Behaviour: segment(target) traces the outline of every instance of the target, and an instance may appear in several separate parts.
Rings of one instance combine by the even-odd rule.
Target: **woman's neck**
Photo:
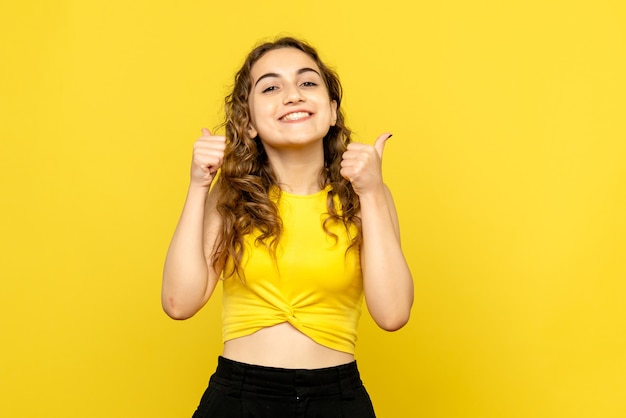
[[[318,150],[310,149],[306,151],[300,150],[282,150],[279,152],[267,152],[268,156],[269,162],[278,179],[278,186],[283,190],[292,194],[307,195],[315,193],[321,190],[320,183],[320,174],[324,166],[323,149]]]

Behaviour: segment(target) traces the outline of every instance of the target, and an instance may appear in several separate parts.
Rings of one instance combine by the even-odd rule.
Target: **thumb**
[[[376,140],[374,144],[374,147],[378,154],[381,159],[382,159],[382,157],[386,141],[393,135],[390,133],[384,133],[379,136]]]
[[[206,128],[202,128],[202,135],[205,136],[211,136],[212,134],[210,130]]]

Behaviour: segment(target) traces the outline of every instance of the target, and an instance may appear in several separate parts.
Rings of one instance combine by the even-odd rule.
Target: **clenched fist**
[[[379,136],[373,146],[359,143],[349,143],[342,157],[341,168],[341,175],[350,181],[356,193],[360,196],[383,187],[382,172],[382,158],[385,142],[393,135],[386,133]]]
[[[222,165],[226,143],[225,137],[212,134],[209,129],[203,128],[201,137],[194,143],[193,154],[191,169],[191,184],[197,186],[204,188],[209,189],[217,171]]]

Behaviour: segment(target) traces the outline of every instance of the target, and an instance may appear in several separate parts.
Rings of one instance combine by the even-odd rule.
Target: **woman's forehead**
[[[251,67],[251,78],[255,80],[267,73],[275,73],[279,75],[295,73],[304,68],[310,68],[319,73],[320,71],[318,66],[314,59],[304,52],[294,48],[279,48],[267,52]]]

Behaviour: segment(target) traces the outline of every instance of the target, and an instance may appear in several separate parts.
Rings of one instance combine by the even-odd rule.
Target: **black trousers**
[[[245,364],[219,357],[217,369],[210,379],[209,385],[202,398],[193,418],[374,418],[375,414],[368,394],[363,385],[355,362],[334,367],[310,370],[302,369],[282,369]]]

